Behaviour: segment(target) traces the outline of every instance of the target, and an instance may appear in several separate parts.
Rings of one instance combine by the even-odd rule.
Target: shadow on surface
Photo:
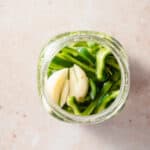
[[[132,59],[130,62],[131,84],[128,100],[125,107],[123,111],[115,117],[99,125],[85,127],[84,129],[95,137],[96,135],[96,139],[102,140],[102,141],[106,140],[106,143],[111,144],[116,147],[112,148],[113,149],[122,149],[120,150],[129,149],[133,149],[137,148],[147,150],[150,146],[149,140],[150,138],[150,90],[149,92],[150,86],[150,72],[148,68],[144,68],[137,60]]]

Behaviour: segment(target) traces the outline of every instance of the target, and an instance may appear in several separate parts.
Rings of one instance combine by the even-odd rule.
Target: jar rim
[[[130,76],[128,60],[127,56],[123,47],[115,38],[105,33],[98,32],[94,31],[78,31],[74,32],[68,32],[61,34],[58,35],[51,39],[50,40],[45,46],[41,52],[38,65],[38,82],[39,92],[41,96],[42,101],[47,111],[51,113],[56,113],[57,117],[64,121],[71,122],[87,124],[99,123],[110,118],[119,112],[124,105],[128,95],[130,84]],[[48,51],[47,47],[55,43],[58,41],[64,40],[64,42],[65,42],[71,38],[78,38],[83,36],[92,38],[96,38],[96,40],[102,40],[102,39],[107,43],[110,48],[111,45],[112,52],[118,61],[121,71],[121,85],[119,94],[112,104],[106,109],[100,113],[94,114],[87,116],[78,116],[67,112],[55,104],[51,104],[48,102],[46,94],[43,87],[41,87],[41,83],[42,85],[44,81],[45,80],[43,75],[47,69],[46,64],[47,66],[50,60],[45,61],[44,59],[48,59],[49,55],[47,57],[43,55]],[[54,55],[59,51],[55,51],[56,52],[52,54]],[[55,46],[59,44],[61,43],[57,43]],[[41,56],[43,60],[41,61]]]

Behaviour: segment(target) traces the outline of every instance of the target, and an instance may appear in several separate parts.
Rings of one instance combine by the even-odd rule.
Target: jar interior
[[[127,61],[127,57],[120,43],[113,38],[107,35],[101,33],[93,32],[74,32],[72,33],[67,33],[59,36],[51,40],[45,48],[44,48],[41,56],[43,56],[39,58],[42,59],[40,66],[39,74],[41,74],[39,79],[40,85],[40,93],[42,100],[43,103],[47,111],[56,117],[60,119],[68,122],[83,123],[98,123],[110,118],[116,114],[123,107],[128,94],[129,88],[129,73]],[[48,97],[47,94],[44,89],[46,80],[47,80],[47,72],[48,66],[51,61],[56,54],[65,46],[73,43],[78,41],[93,41],[105,46],[110,47],[112,51],[112,53],[115,57],[120,67],[121,73],[121,83],[120,92],[119,94],[112,104],[101,112],[97,114],[93,114],[89,116],[77,116],[73,114],[71,114],[62,109],[57,105],[48,101]]]

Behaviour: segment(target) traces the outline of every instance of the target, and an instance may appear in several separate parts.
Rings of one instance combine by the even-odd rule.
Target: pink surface
[[[61,150],[136,150],[150,150],[150,0],[145,0],[140,1],[134,0],[128,0],[124,1],[118,0],[57,0],[27,0],[23,1],[15,0],[0,0],[0,7],[0,89],[0,150]],[[101,31],[111,34],[121,41],[126,49],[130,59],[131,73],[131,88],[127,104],[123,112],[122,112],[114,118],[98,126],[80,126],[68,124],[58,121],[48,115],[41,105],[37,92],[36,85],[36,70],[37,60],[41,47],[47,42],[50,37],[62,32],[76,30],[83,30],[87,29]]]

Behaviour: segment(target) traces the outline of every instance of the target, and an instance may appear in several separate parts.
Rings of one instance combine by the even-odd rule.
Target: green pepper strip
[[[59,56],[64,57],[64,59],[67,59],[69,61],[78,65],[82,68],[86,70],[87,71],[92,72],[90,73],[95,73],[95,69],[91,67],[86,65],[83,63],[79,61],[73,57],[64,53],[62,53],[57,55],[61,55]]]
[[[78,51],[72,48],[68,47],[64,47],[61,51],[67,54],[70,54],[74,56],[78,56]]]
[[[94,65],[95,63],[95,58],[89,53],[87,48],[85,47],[78,47],[77,49],[79,53],[79,55],[85,59],[90,65]]]
[[[108,75],[112,76],[113,74],[109,67],[106,66],[106,71]]]
[[[76,57],[78,56],[81,57],[82,60],[85,61],[91,65],[94,66],[95,60],[93,56],[88,52],[87,48],[83,47],[66,47],[61,50],[64,54],[65,53]]]
[[[48,78],[53,72],[50,68],[48,68],[47,74]]]
[[[64,105],[63,108],[64,109],[69,112],[72,113],[73,113],[72,108],[70,106],[66,105]]]
[[[51,63],[49,67],[49,69],[58,70],[63,69],[65,67],[63,66]]]
[[[95,54],[96,54],[96,52],[101,48],[99,47],[103,47],[102,46],[95,42],[89,41],[88,44],[89,49],[90,47],[89,51],[90,53]]]
[[[103,95],[107,93],[110,89],[112,85],[112,82],[110,81],[106,81],[108,82],[105,82],[101,90],[100,95]]]
[[[96,86],[93,80],[91,79],[89,79],[90,87],[91,87],[90,96],[92,100],[94,100],[96,95]]]
[[[112,67],[118,70],[120,69],[118,64],[115,58],[113,57],[115,56],[109,56],[106,60],[106,64],[107,64]]]
[[[48,77],[52,74],[53,71],[59,70],[64,68],[65,67],[70,67],[74,64],[70,62],[65,60],[62,58],[56,55],[52,60],[50,64],[49,65],[47,73]]]
[[[57,64],[51,63],[49,64],[51,65],[49,65],[47,73],[48,77],[53,73],[53,71],[59,70],[64,68],[65,67]]]
[[[113,84],[111,88],[111,90],[115,90],[119,88],[121,83],[121,80],[119,80]]]
[[[111,52],[108,48],[102,48],[104,49],[100,49],[97,53],[96,58],[96,66],[97,64],[96,72],[98,80],[103,81],[105,80],[105,72],[104,74],[105,66],[105,60],[108,55],[112,53]]]
[[[64,59],[63,59],[60,57],[56,55],[52,60],[51,63],[54,64],[55,64],[66,67],[71,67],[73,64],[71,62],[67,61]]]
[[[67,101],[67,105],[71,107],[75,115],[90,115],[92,112],[94,110],[96,101],[94,101],[86,108],[84,112],[81,113],[76,103],[75,102],[75,98],[76,97],[73,96],[69,97]]]
[[[100,100],[101,102],[99,106],[95,111],[96,113],[100,112],[105,109],[105,108],[107,104],[108,103],[113,99],[114,99],[118,96],[119,92],[119,90],[115,90],[117,91],[113,91],[109,93],[104,96],[103,95],[100,99],[102,100]]]
[[[110,91],[108,90],[110,90],[113,83],[110,81],[106,81],[108,82],[105,82],[101,90],[99,95],[101,96],[98,96],[96,100],[97,102],[95,108],[96,111],[101,104],[102,100],[102,99],[104,96],[104,95],[108,94],[106,93]]]
[[[120,71],[115,70],[111,78],[112,78],[113,81],[117,81],[120,80],[121,76]]]
[[[80,111],[79,111],[78,107],[75,102],[75,98],[76,97],[72,96],[70,97],[69,97],[67,101],[67,105],[71,107],[75,115],[81,115]]]
[[[89,106],[83,111],[85,112],[82,112],[82,114],[83,116],[88,115],[90,115],[93,111],[94,110],[97,103],[97,101],[92,101],[94,102],[91,102]]]

